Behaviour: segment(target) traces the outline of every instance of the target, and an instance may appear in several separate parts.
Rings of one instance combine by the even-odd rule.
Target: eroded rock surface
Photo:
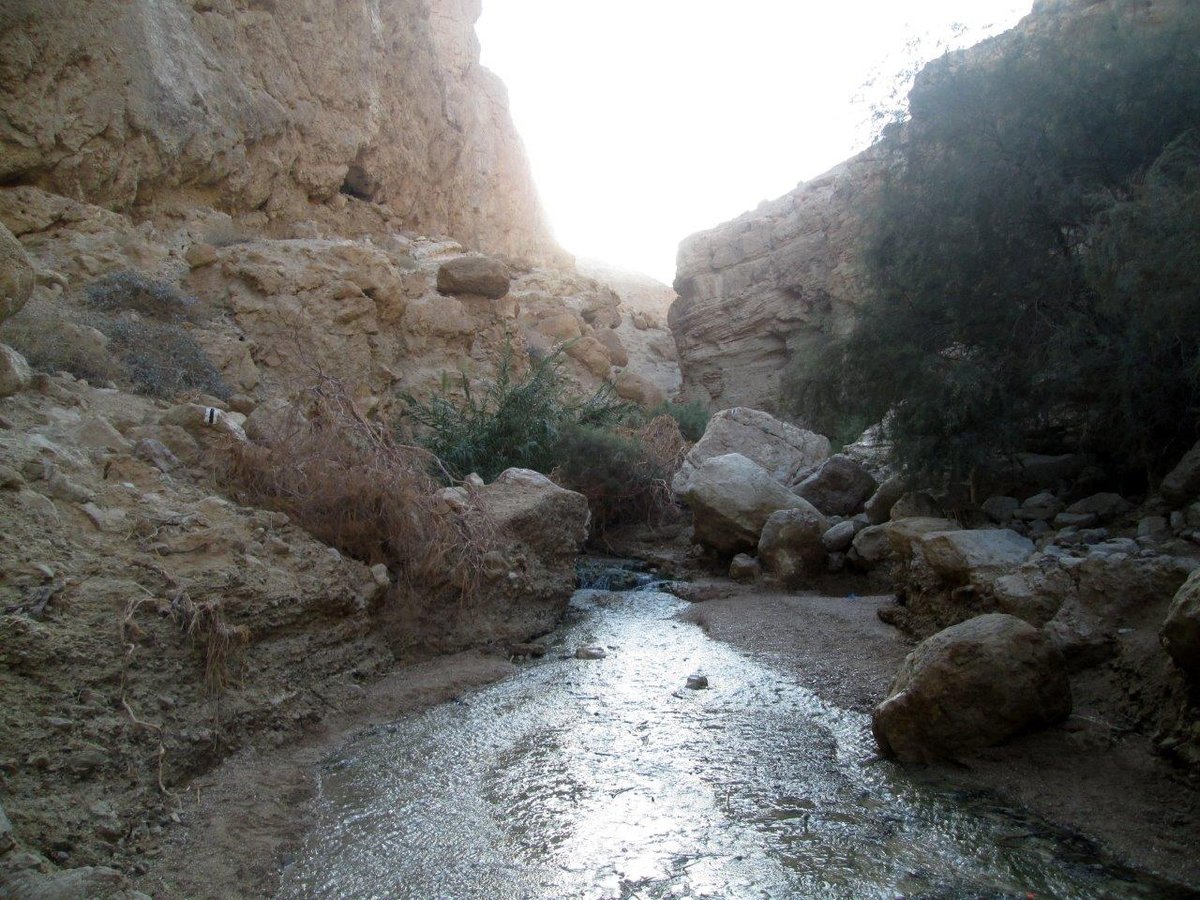
[[[865,296],[860,252],[865,225],[863,216],[877,192],[883,169],[880,153],[872,149],[787,194],[713,230],[688,237],[679,248],[675,286],[680,298],[671,308],[669,320],[679,348],[685,397],[705,401],[718,410],[741,405],[777,412],[781,379],[792,357],[810,351],[828,335],[847,331],[855,317],[855,309]]]
[[[169,207],[182,200],[250,216],[258,225],[353,219],[379,234],[398,227],[451,235],[471,248],[538,262],[562,261],[563,255],[549,236],[519,139],[510,120],[504,86],[480,62],[474,23],[480,13],[480,0],[399,0],[384,5],[336,0],[241,4],[229,0],[93,3],[84,16],[70,0],[11,4],[0,14],[0,110],[7,125],[0,133],[0,182],[32,185],[108,208]]]

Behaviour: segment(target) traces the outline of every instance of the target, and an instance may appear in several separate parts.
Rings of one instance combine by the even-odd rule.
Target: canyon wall
[[[92,0],[9,0],[0,7],[0,183],[35,187],[109,209],[154,219],[180,205],[219,208],[276,237],[292,237],[297,222],[313,222],[344,232],[384,234],[401,229],[448,236],[471,248],[540,264],[560,264],[567,260],[550,236],[500,80],[481,66],[474,24],[481,11],[478,0]],[[347,196],[370,202],[347,209]]]
[[[781,378],[790,360],[825,336],[849,329],[864,292],[860,254],[865,225],[862,214],[880,185],[884,155],[871,149],[785,195],[717,228],[688,237],[679,248],[675,288],[680,297],[670,308],[669,321],[680,355],[684,398],[708,403],[714,410],[744,405],[777,412]]]
[[[684,397],[708,403],[714,410],[743,405],[779,411],[781,380],[790,362],[850,328],[868,292],[862,258],[871,208],[883,183],[891,150],[904,140],[905,129],[894,129],[875,146],[777,199],[716,228],[690,236],[679,247],[675,288],[679,295],[668,316],[679,349]],[[962,66],[983,70],[1016,51],[1025,36],[1047,35],[1064,46],[1104,45],[1097,37],[1117,19],[1127,36],[1148,35],[1196,14],[1194,2],[1187,0],[1039,0],[1014,29],[931,63],[917,78],[917,92],[925,80]]]

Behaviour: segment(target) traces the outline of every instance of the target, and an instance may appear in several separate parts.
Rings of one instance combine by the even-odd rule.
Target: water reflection
[[[865,717],[826,705],[795,680],[708,639],[697,628],[674,621],[682,601],[654,591],[614,595],[585,589],[573,599],[571,621],[557,634],[549,656],[487,690],[362,736],[327,765],[310,835],[298,859],[286,870],[279,897],[559,898],[818,897],[1163,897],[1168,886],[1095,864],[1089,847],[979,798],[943,793],[907,782],[901,769],[875,761]],[[605,660],[563,659],[584,643],[607,648]],[[687,677],[698,670],[710,677],[708,690],[685,689]]]

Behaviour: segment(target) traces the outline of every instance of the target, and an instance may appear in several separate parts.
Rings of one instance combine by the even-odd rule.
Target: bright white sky
[[[863,99],[863,84],[874,78],[883,94],[912,59],[937,56],[946,45],[962,46],[1009,27],[1030,10],[1031,0],[737,0],[486,0],[478,28],[483,62],[508,85],[513,116],[528,151],[535,180],[559,242],[571,252],[647,273],[669,283],[673,279],[676,247],[685,236],[723,222],[820,174],[866,145],[872,96]],[[964,36],[954,38],[955,22],[968,27]]]

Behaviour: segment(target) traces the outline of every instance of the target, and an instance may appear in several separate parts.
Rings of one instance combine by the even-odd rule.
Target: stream
[[[687,603],[652,588],[625,592],[578,590],[562,627],[546,639],[547,656],[522,665],[517,675],[464,698],[362,733],[324,763],[307,839],[283,874],[279,898],[615,898],[1173,897],[1193,894],[1098,859],[1092,845],[982,796],[916,784],[898,767],[877,759],[867,716],[825,704],[794,678],[707,637],[699,628],[674,618]],[[580,645],[601,645],[603,659],[575,659]],[[689,675],[700,672],[710,679],[706,689],[686,688]]]

